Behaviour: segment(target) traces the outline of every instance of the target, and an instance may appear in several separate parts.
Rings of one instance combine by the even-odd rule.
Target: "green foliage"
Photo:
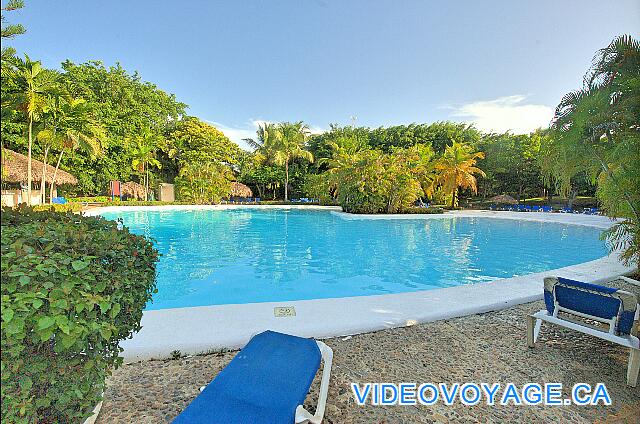
[[[407,208],[402,211],[403,214],[440,214],[444,213],[444,209],[440,207],[430,207],[426,208],[414,207],[409,207],[411,208]]]
[[[93,203],[104,203],[112,201],[110,196],[81,196],[79,197],[75,197],[67,198],[68,202],[73,203],[80,203],[84,202]]]
[[[586,174],[597,187],[596,194],[606,214],[613,218],[619,218],[623,221],[605,234],[612,248],[623,250],[623,261],[637,264],[640,259],[639,227],[640,207],[640,135],[638,124],[640,118],[640,42],[630,36],[619,36],[611,44],[597,53],[589,70],[585,76],[583,88],[566,94],[557,107],[552,125],[552,136],[542,145],[541,150],[547,158],[543,166],[545,173],[556,181],[561,191],[565,193],[569,191],[573,180],[577,175]]]
[[[8,24],[6,21],[6,12],[18,10],[24,7],[24,0],[9,0],[1,7],[1,20],[2,24],[1,31],[1,38],[5,39],[8,38],[12,38],[18,35],[24,34],[26,31],[24,27],[20,24]],[[4,50],[3,55],[4,57]]]
[[[78,212],[84,209],[83,205],[79,203],[72,203],[71,202],[64,204],[53,204],[47,205],[49,204],[37,205],[33,206],[33,211],[40,211],[63,212]]]
[[[142,310],[155,290],[155,278],[158,253],[147,238],[130,233],[126,228],[118,231],[116,222],[97,217],[84,217],[73,213],[35,212],[25,207],[17,210],[3,209],[1,218],[2,324],[2,422],[25,423],[47,423],[80,422],[90,414],[105,386],[105,377],[121,363],[119,343],[140,329]]]
[[[169,158],[176,159],[180,166],[197,162],[198,163],[216,162],[221,163],[232,164],[237,162],[242,154],[240,147],[231,141],[217,128],[198,119],[193,117],[187,117],[176,124],[174,128],[169,131],[166,143],[163,149]]]
[[[433,152],[430,147],[424,146],[414,146],[408,149],[397,149],[392,153],[386,154],[378,150],[362,150],[353,154],[346,153],[343,149],[338,149],[333,159],[328,162],[329,170],[318,177],[308,179],[307,188],[323,201],[331,197],[335,198],[346,212],[357,213],[398,213],[413,206],[417,199],[425,195],[425,188],[431,184],[433,168],[432,163]]]
[[[389,153],[398,148],[405,148],[419,144],[431,146],[436,154],[442,154],[446,146],[455,141],[473,144],[477,143],[481,138],[482,134],[475,128],[466,124],[444,121],[427,124],[414,124],[386,127],[372,128],[331,125],[330,130],[321,134],[311,136],[309,142],[310,149],[317,159],[331,158],[333,150],[331,146],[335,144],[353,150],[359,150],[367,147]]]
[[[544,183],[540,163],[541,158],[539,152],[542,139],[547,136],[543,131],[537,131],[528,135],[515,135],[510,133],[498,134],[491,134],[484,136],[476,146],[479,150],[485,153],[485,158],[478,161],[478,165],[486,174],[484,178],[480,178],[478,182],[478,191],[487,198],[497,194],[510,194],[517,199],[541,195],[544,190]]]
[[[289,187],[289,168],[292,161],[298,159],[302,159],[312,163],[314,159],[313,155],[307,148],[307,142],[309,135],[309,128],[304,122],[300,121],[295,123],[285,122],[277,124],[271,124],[267,123],[260,126],[257,132],[257,140],[247,139],[246,141],[255,148],[254,154],[258,164],[274,165],[284,167],[284,197],[285,203],[288,199]]]
[[[203,164],[189,164],[185,165],[181,168],[179,176],[175,180],[176,188],[178,196],[178,200],[197,204],[210,204],[219,203],[225,197],[229,196],[231,189],[231,183],[233,179],[233,174],[229,168],[224,165],[214,162],[210,162]]]
[[[446,147],[445,151],[435,164],[435,168],[437,175],[432,186],[434,188],[438,187],[445,193],[451,197],[451,208],[458,206],[458,193],[459,189],[469,189],[477,194],[477,182],[475,175],[485,176],[484,172],[476,166],[477,160],[484,158],[484,153],[480,152],[475,152],[473,146],[463,143],[453,142],[452,145]]]
[[[222,198],[229,196],[234,175],[229,165],[237,162],[242,156],[241,149],[216,128],[195,118],[186,118],[177,124],[170,133],[164,148],[168,157],[176,161],[179,170],[175,182],[179,201],[201,204],[206,203],[219,203]]]

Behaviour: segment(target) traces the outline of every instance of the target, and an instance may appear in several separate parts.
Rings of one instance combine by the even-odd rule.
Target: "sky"
[[[240,139],[254,136],[257,123],[304,120],[315,133],[328,129],[330,123],[373,127],[450,120],[473,123],[483,131],[525,133],[549,123],[555,107],[565,93],[578,88],[595,52],[607,45],[617,34],[640,34],[640,1],[558,0],[515,1],[375,0],[169,1],[27,0],[25,9],[8,14],[9,21],[25,25],[27,33],[8,42],[18,51],[57,69],[66,58],[78,63],[98,59],[111,66],[117,62],[189,105],[188,113],[217,126],[230,138],[244,146]]]

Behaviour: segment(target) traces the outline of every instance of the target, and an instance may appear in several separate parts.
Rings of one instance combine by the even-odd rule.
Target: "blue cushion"
[[[173,422],[182,423],[294,423],[296,406],[303,404],[311,384],[320,365],[321,354],[316,342],[312,340],[270,331],[266,331],[255,336],[249,342],[203,391]]]
[[[610,319],[616,316],[620,309],[621,303],[619,299],[607,295],[617,292],[617,289],[563,278],[557,278],[560,284],[555,286],[556,299],[559,305],[569,309],[605,319]]]

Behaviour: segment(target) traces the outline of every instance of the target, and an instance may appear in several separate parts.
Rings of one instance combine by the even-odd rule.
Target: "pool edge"
[[[241,347],[256,333],[269,329],[306,337],[323,338],[357,334],[498,310],[541,299],[544,276],[553,275],[589,282],[599,282],[632,272],[634,268],[623,266],[614,254],[592,261],[538,273],[470,285],[394,294],[293,301],[205,306],[143,311],[142,330],[132,338],[121,343],[125,362],[167,358],[176,350],[183,354],[197,354],[220,349],[232,349]],[[497,218],[581,225],[605,229],[614,222],[605,217],[569,214],[526,213],[477,211],[456,211],[441,215],[413,215],[377,216],[357,215],[350,219],[430,219],[455,216]],[[114,210],[187,209],[227,209],[241,207],[232,205],[216,205],[202,208],[185,205],[154,207],[125,207],[96,209],[92,215]],[[249,207],[291,209],[305,208],[329,210],[346,215],[335,207],[285,205],[247,206]],[[276,318],[273,311],[275,306],[294,306],[297,316]]]

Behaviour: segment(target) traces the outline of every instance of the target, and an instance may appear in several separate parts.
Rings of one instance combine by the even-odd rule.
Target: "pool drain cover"
[[[291,306],[285,306],[283,307],[275,307],[274,310],[274,316],[277,317],[289,317],[296,316],[295,307]]]

